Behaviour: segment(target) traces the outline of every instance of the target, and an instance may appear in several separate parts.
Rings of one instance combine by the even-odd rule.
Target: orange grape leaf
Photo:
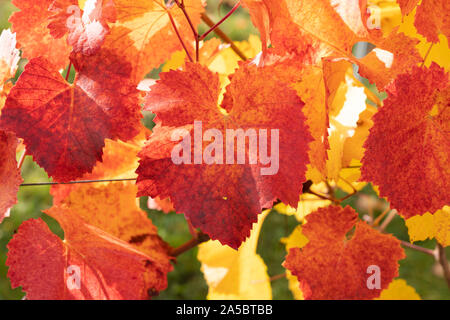
[[[359,215],[350,207],[329,206],[318,210],[308,215],[307,222],[302,228],[302,232],[309,241],[303,248],[291,248],[283,265],[300,281],[300,287],[305,299],[372,299],[378,297],[383,289],[387,288],[389,284],[398,274],[398,260],[406,258],[399,241],[391,235],[383,234],[361,221],[357,221]],[[367,271],[374,267],[379,268],[380,281],[379,288],[368,289],[372,272]],[[354,233],[350,232],[355,227]]]
[[[96,161],[101,159],[105,138],[126,140],[132,138],[137,134],[140,123],[139,93],[134,85],[130,83],[126,76],[127,65],[119,62],[110,64],[97,64],[96,57],[85,59],[80,63],[74,58],[78,73],[74,84],[67,83],[45,58],[34,58],[27,64],[23,73],[9,95],[0,120],[0,126],[15,133],[19,137],[24,139],[28,154],[32,154],[38,164],[44,168],[50,176],[60,181],[68,181],[78,178],[87,172],[91,171]]]
[[[86,55],[90,55],[96,52],[101,46],[106,36],[109,32],[108,22],[115,22],[116,15],[113,0],[88,0],[84,5],[82,11],[78,6],[78,0],[55,0],[50,9],[54,13],[49,19],[50,22],[48,27],[52,36],[56,38],[60,38],[68,34],[67,39],[68,44],[73,47],[73,52],[81,52]]]
[[[415,48],[416,41],[394,30],[389,36],[387,41],[376,32],[369,31],[366,27],[363,14],[360,5],[354,2],[319,0],[315,1],[299,0],[263,0],[269,13],[271,29],[270,37],[274,48],[301,55],[300,51],[311,54],[315,52],[317,57],[342,57],[361,66],[361,74],[377,84],[380,88],[384,88],[396,75],[408,69],[421,60]],[[362,41],[370,42],[378,47],[363,59],[358,59],[353,55],[352,50],[355,44]],[[352,9],[350,14],[348,13],[349,5]],[[320,60],[316,60],[315,64],[320,64]]]
[[[417,5],[415,20],[414,24],[420,34],[426,37],[429,42],[438,43],[439,41],[438,35],[442,32],[450,41],[450,2],[446,0],[422,0],[418,7],[419,0],[398,0],[401,10],[403,15],[409,14]]]
[[[448,138],[450,131],[450,91],[448,74],[441,68],[434,62],[429,69],[416,67],[409,73],[400,75],[388,90],[389,97],[373,118],[374,124],[364,145],[366,150],[362,162],[362,181],[369,181],[380,187],[380,195],[387,198],[393,208],[397,209],[403,217],[408,218],[428,212],[434,212],[446,205],[450,197],[450,143]]]
[[[11,3],[21,10],[13,13],[9,20],[12,25],[12,29],[17,35],[17,39],[23,51],[23,57],[29,59],[41,56],[45,57],[54,65],[57,70],[62,69],[69,63],[69,54],[71,49],[66,42],[66,36],[59,39],[52,37],[48,28],[48,18],[54,14],[48,10],[54,0],[42,0],[38,1],[32,0],[13,0]]]
[[[177,213],[184,213],[193,225],[217,240],[234,248],[238,248],[248,235],[261,210],[270,207],[277,198],[297,208],[308,160],[308,144],[312,139],[305,123],[305,118],[302,112],[303,103],[294,91],[275,77],[270,70],[252,65],[242,65],[233,76],[220,108],[218,104],[220,88],[218,75],[199,65],[187,63],[184,70],[172,71],[160,74],[161,78],[151,89],[147,97],[145,108],[155,113],[161,122],[155,129],[147,145],[140,154],[140,165],[137,171],[138,177],[139,196],[147,195],[153,197],[170,198]],[[277,172],[270,172],[269,165],[261,165],[261,155],[253,154],[253,164],[249,164],[249,147],[247,143],[239,150],[235,150],[233,139],[229,141],[229,153],[233,159],[226,164],[224,143],[227,129],[232,130],[242,129],[242,137],[250,129],[267,131],[267,149],[277,148],[274,136],[279,133],[279,148],[272,151],[274,161],[279,161]],[[216,151],[207,142],[190,144],[186,153],[193,161],[185,161],[177,165],[172,160],[173,148],[182,140],[189,141],[195,128],[198,136],[198,125],[194,127],[194,121],[201,122],[203,132],[214,128]],[[207,153],[215,154],[209,165],[198,158]],[[236,152],[246,157],[243,164],[236,164]],[[180,129],[186,129],[172,141],[173,134],[180,133]]]
[[[128,0],[114,0],[117,18],[116,22],[111,28],[110,33],[106,38],[102,48],[107,48],[113,51],[132,65],[132,80],[139,81],[149,72],[154,68],[159,67],[161,63],[169,59],[172,53],[183,48],[170,21],[169,14],[171,15],[184,42],[190,49],[191,57],[195,57],[193,45],[195,39],[188,23],[182,11],[173,2],[170,8],[166,6],[165,1],[161,0],[135,0],[131,2]],[[202,0],[185,0],[184,4],[192,22],[195,28],[200,22],[200,15],[204,10]]]
[[[58,206],[69,209],[74,212],[87,223],[104,231],[111,235],[129,243],[134,246],[139,250],[157,259],[159,263],[167,269],[170,269],[170,259],[167,253],[169,248],[167,244],[158,236],[156,227],[152,223],[145,213],[137,205],[138,198],[136,200],[137,186],[133,183],[122,183],[118,182],[104,185],[77,185],[66,198],[61,201]]]
[[[144,253],[127,243],[85,222],[73,211],[60,208],[52,208],[46,212],[57,220],[63,229],[65,237],[64,242],[49,230],[46,224],[40,219],[32,219],[24,222],[8,245],[9,252],[6,263],[9,267],[8,275],[14,288],[20,286],[27,294],[27,299],[34,300],[64,300],[145,299],[166,287],[166,275],[169,270],[156,258]]]
[[[9,214],[9,210],[17,201],[17,194],[20,185],[23,181],[21,177],[20,172],[17,166],[16,155],[16,149],[18,145],[18,140],[14,134],[10,132],[0,130],[0,207],[0,223]]]

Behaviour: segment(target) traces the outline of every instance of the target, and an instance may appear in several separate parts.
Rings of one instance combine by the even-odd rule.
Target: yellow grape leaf
[[[0,37],[0,114],[10,90],[13,87],[11,82],[5,83],[11,78],[13,78],[16,72],[20,58],[20,51],[16,48],[17,42],[15,33],[12,33],[10,29],[6,29],[1,32]]]
[[[410,242],[421,241],[428,239],[436,238],[437,241],[444,246],[450,246],[450,206],[445,206],[440,210],[432,214],[428,212],[421,216],[415,216],[410,218],[406,220],[406,224],[410,238]]]
[[[420,41],[416,46],[421,56],[425,58],[432,42],[428,42],[425,37],[417,33],[417,29],[414,25],[416,10],[416,8],[409,14],[402,17],[400,8],[396,0],[368,0],[368,7],[371,11],[372,18],[376,19],[380,19],[382,32],[386,35],[390,33],[394,28],[399,27],[398,31],[403,33],[410,37],[418,39]],[[434,61],[443,67],[448,71],[450,70],[449,47],[447,38],[443,34],[439,34],[439,42],[433,45],[425,63],[425,66],[429,67],[432,61]]]
[[[373,300],[421,300],[421,298],[418,294],[415,289],[407,284],[405,280],[401,279],[395,279],[390,283],[388,288],[383,290],[378,298]]]
[[[321,199],[316,196],[312,194],[306,193],[301,194],[297,209],[283,203],[278,204],[273,208],[279,213],[284,214],[289,216],[294,215],[298,221],[304,223],[305,221],[305,217],[310,213],[318,209],[318,208],[325,207],[331,204],[331,201]],[[327,194],[327,187],[325,183],[321,182],[321,183],[312,185],[311,190],[323,194]]]
[[[309,241],[306,236],[304,236],[302,232],[302,228],[299,224],[289,237],[281,239],[281,242],[285,245],[287,253],[292,248],[301,248],[305,246]],[[287,270],[287,275],[288,285],[293,295],[296,300],[304,300],[303,294],[300,288],[299,282],[296,277],[291,274],[289,270]]]
[[[330,112],[330,118],[329,139],[330,149],[328,152],[328,157],[327,166],[328,178],[337,181],[339,177],[339,173],[343,167],[344,149],[346,140],[354,136],[360,114],[365,110],[367,106],[366,102],[367,98],[364,87],[358,84],[357,80],[352,75],[347,74],[339,89],[336,93],[335,97],[333,101],[331,110],[340,110],[336,113]]]
[[[254,300],[258,299],[265,300],[272,299],[271,287],[266,265],[260,256],[256,254],[256,250],[261,227],[269,211],[267,209],[259,216],[258,223],[254,225],[250,237],[241,246],[237,251],[227,246],[221,245],[219,241],[209,241],[200,245],[198,253],[198,258],[201,263],[201,269],[209,288],[209,290],[207,298],[211,300],[227,300],[231,299],[240,300]]]

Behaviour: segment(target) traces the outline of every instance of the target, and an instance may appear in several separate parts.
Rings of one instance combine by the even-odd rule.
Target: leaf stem
[[[73,65],[72,62],[70,62],[68,68],[65,78],[66,81],[68,81],[71,71],[72,65]]]
[[[421,68],[425,65],[426,61],[426,60],[428,57],[434,44],[435,43],[431,43],[431,44],[428,49],[423,59],[423,61],[421,65]]]
[[[200,41],[204,39],[213,31],[217,28],[225,21],[239,8],[241,4],[241,0],[238,0],[238,1],[232,9],[218,22],[211,26],[209,27],[211,28],[202,35],[198,37]]]
[[[244,61],[248,59],[245,54],[241,51],[233,41],[233,40],[226,35],[220,28],[216,27],[214,30],[215,34],[220,38],[226,43],[230,45],[232,50]],[[204,13],[201,14],[202,21],[210,27],[212,27],[216,24]]]
[[[201,232],[197,232],[197,235],[187,242],[180,246],[176,248],[173,248],[169,253],[171,256],[176,257],[194,248],[200,244],[209,240],[211,240],[209,236]]]
[[[446,256],[445,248],[439,243],[437,244],[438,256],[438,260],[443,269],[444,273],[444,276],[447,282],[448,287],[450,288],[450,266]]]
[[[25,148],[19,160],[17,168],[20,170],[18,171],[20,171],[23,165],[25,159],[26,153],[26,148]]]
[[[410,243],[406,241],[401,241],[401,245],[407,248],[413,249],[413,250],[424,253],[433,257],[436,258],[436,252],[433,250],[426,248]]]

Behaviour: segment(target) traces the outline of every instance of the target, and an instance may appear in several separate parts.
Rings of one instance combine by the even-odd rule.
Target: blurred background
[[[10,217],[5,219],[0,226],[0,299],[20,299],[25,295],[19,288],[13,290],[7,277],[7,269],[5,265],[8,243],[21,222],[27,219],[41,217],[50,225],[51,229],[60,234],[57,223],[40,211],[52,206],[52,198],[49,194],[49,187],[45,186],[40,187],[21,187],[18,196],[18,204],[13,207]],[[415,288],[418,294],[424,299],[450,299],[450,293],[440,271],[439,267],[430,256],[408,249],[404,249],[408,257],[400,262],[400,277],[406,280],[408,284]],[[285,247],[280,241],[281,238],[289,236],[298,223],[294,217],[280,214],[273,209],[263,224],[257,252],[267,264],[269,276],[275,276],[286,272],[281,265],[286,254]],[[155,299],[206,299],[208,288],[200,270],[200,264],[196,258],[197,248],[182,255],[178,258],[173,272],[169,273],[169,287]],[[147,210],[147,198],[140,198],[141,208],[147,211],[154,224],[158,227],[160,235],[163,239],[173,246],[179,246],[191,238],[184,216],[173,213],[167,214],[154,210]],[[248,13],[242,8],[235,13],[220,28],[234,40],[246,40],[250,34],[257,34],[257,30],[252,25]],[[374,216],[379,215],[383,209],[383,200],[379,199],[369,185],[360,194],[350,198],[342,204],[348,204],[355,208],[361,215],[367,214],[369,209],[373,211]],[[32,158],[28,156],[25,161],[22,170],[22,175],[26,183],[49,181],[46,173],[33,162]],[[208,15],[216,22],[231,9],[235,2],[234,0],[208,0]],[[292,299],[293,297],[288,287],[288,282],[285,278],[272,281],[273,299]],[[392,233],[399,239],[409,241],[408,234],[403,220],[397,216],[387,228],[387,232]],[[15,8],[8,0],[0,0],[0,31],[9,27],[8,18]],[[435,240],[417,243],[428,248],[435,248]],[[338,192],[337,197],[345,196],[345,192]],[[202,23],[201,32],[207,30],[206,26]],[[368,207],[368,203],[375,204]]]

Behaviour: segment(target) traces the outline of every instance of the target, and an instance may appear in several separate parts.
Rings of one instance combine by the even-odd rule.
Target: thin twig
[[[434,44],[435,43],[431,43],[431,44],[424,57],[423,61],[421,65],[421,68],[425,65],[426,61],[426,60],[428,57]]]
[[[274,281],[279,280],[285,278],[286,278],[287,274],[288,273],[283,273],[281,274],[280,274],[270,277],[269,281],[271,282]]]
[[[230,44],[231,49],[244,61],[248,59],[244,53],[238,48],[231,38],[230,38],[219,28],[215,28],[214,30],[215,34],[221,38],[225,43]],[[204,13],[202,13],[201,16],[202,20],[210,27],[212,27],[216,24]]]
[[[384,231],[391,222],[395,217],[397,214],[397,210],[393,209],[394,210],[391,210],[386,218],[381,225],[379,229],[380,229],[380,231],[384,232]]]
[[[19,171],[20,171],[23,165],[25,159],[26,153],[26,148],[25,148],[19,160],[18,164],[17,168],[18,166]]]
[[[239,0],[235,5],[220,21],[216,23],[212,26],[209,27],[211,28],[202,35],[199,38],[200,41],[204,39],[212,32],[217,28],[225,21],[240,7],[241,1],[242,0]]]
[[[198,232],[196,237],[194,237],[190,240],[184,244],[176,248],[173,248],[169,253],[171,256],[176,257],[187,251],[188,251],[202,243],[207,241],[210,239],[208,235]]]
[[[378,226],[381,221],[390,211],[391,210],[389,206],[385,211],[384,211],[374,220],[373,225],[374,226]]]
[[[20,185],[21,187],[36,186],[60,185],[80,184],[95,183],[115,182],[128,181],[135,181],[138,179],[134,178],[130,178],[126,179],[115,179],[95,180],[82,180],[78,181],[62,182],[52,182],[32,183],[25,183]]]
[[[72,62],[70,62],[68,68],[67,73],[65,77],[65,80],[68,81],[71,71],[72,66]]]
[[[438,260],[443,269],[445,279],[446,279],[448,287],[450,288],[450,266],[446,256],[445,248],[439,243],[437,244],[438,256]]]
[[[429,255],[435,258],[436,258],[436,252],[433,250],[426,248],[410,243],[406,241],[401,241],[401,245],[407,248],[413,249],[413,250],[421,252]]]

